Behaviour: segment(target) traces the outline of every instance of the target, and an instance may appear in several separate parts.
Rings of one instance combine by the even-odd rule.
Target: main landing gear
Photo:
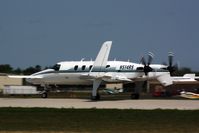
[[[140,98],[140,94],[138,93],[132,93],[131,95],[131,99],[139,99]]]
[[[98,92],[96,96],[91,96],[91,100],[95,101],[100,100],[100,96]]]
[[[97,79],[93,81],[93,86],[92,93],[91,100],[95,101],[100,100],[100,96],[98,90],[99,87],[101,82],[103,81],[101,79]]]
[[[43,92],[41,95],[42,98],[47,98],[48,97],[48,93],[47,92]]]
[[[134,83],[133,87],[133,91],[130,97],[132,98],[130,99],[139,99],[140,97],[141,90],[143,89],[143,82],[138,82]]]

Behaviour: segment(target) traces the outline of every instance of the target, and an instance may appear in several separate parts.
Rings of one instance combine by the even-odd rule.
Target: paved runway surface
[[[35,98],[31,99],[15,98],[0,98],[0,107],[40,107],[59,108],[97,108],[116,109],[175,109],[186,110],[199,109],[199,100],[125,100],[105,101],[99,101],[95,102],[85,99],[40,99]]]

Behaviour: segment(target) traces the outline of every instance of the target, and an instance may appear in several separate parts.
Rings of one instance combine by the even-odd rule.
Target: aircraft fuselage
[[[86,78],[87,75],[91,74],[90,71],[92,69],[92,75],[94,77],[98,75],[99,73],[105,75],[103,74],[107,75],[103,78],[104,81],[109,82],[120,82],[122,81],[117,79],[120,78],[125,77],[125,79],[132,79],[130,80],[138,79],[140,76],[140,79],[145,80],[144,78],[145,76],[143,70],[143,66],[144,65],[135,63],[122,61],[108,61],[106,67],[102,68],[94,68],[93,70],[92,67],[94,62],[92,61],[67,61],[63,62],[60,62],[55,65],[52,69],[48,69],[31,75],[34,76],[40,76],[43,78],[39,79],[25,79],[29,82],[33,84],[43,84],[68,85],[88,85],[93,84],[93,79],[91,78]],[[164,72],[169,72],[162,69],[166,66],[162,65],[154,65],[152,64],[151,66],[154,70],[154,72],[150,72],[148,77],[146,78],[154,78],[158,75],[163,73]],[[106,76],[110,76],[113,78],[106,78]]]

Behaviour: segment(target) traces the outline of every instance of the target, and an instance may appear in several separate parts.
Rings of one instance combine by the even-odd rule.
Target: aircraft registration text
[[[120,70],[133,70],[133,67],[135,66],[131,65],[121,65],[120,68]]]

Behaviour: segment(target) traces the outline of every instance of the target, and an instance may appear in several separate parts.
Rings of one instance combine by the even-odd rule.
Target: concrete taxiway
[[[105,101],[98,101],[94,102],[87,99],[47,99],[33,98],[29,99],[17,98],[0,98],[0,107],[38,107],[57,108],[88,108],[107,109],[156,109],[170,109],[189,110],[198,110],[199,108],[199,100],[125,100]]]

